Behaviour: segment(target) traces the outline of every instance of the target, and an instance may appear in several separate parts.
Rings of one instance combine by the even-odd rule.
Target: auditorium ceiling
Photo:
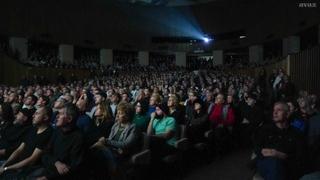
[[[211,1],[216,1],[214,0],[118,0],[116,1],[129,3],[142,5],[155,6],[184,6],[197,4],[210,2]]]
[[[241,47],[279,39],[290,35],[294,35],[302,30],[320,23],[320,8],[299,8],[297,0],[263,0],[259,1],[249,0],[89,0],[76,0],[60,1],[50,0],[46,1],[36,0],[25,1],[17,0],[0,0],[0,35],[23,37],[30,39],[66,44],[75,44],[83,46],[125,49],[166,50],[173,50],[182,51],[197,50],[203,47],[209,49],[221,49]],[[203,41],[206,37],[213,40],[208,43],[195,43],[195,39]]]

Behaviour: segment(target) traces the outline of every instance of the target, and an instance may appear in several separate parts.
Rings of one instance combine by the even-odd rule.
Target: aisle
[[[201,167],[203,168],[196,169],[189,174],[185,179],[186,180],[247,180],[252,179],[253,172],[247,166],[251,153],[251,151],[247,150],[241,150],[236,152],[232,153],[227,156],[223,157],[222,159],[213,161],[212,163],[206,166]]]

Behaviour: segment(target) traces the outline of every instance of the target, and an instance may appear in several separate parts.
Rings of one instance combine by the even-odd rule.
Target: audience
[[[62,74],[58,75],[57,83],[44,82],[45,77],[33,77],[32,81],[24,77],[21,86],[15,87],[0,84],[0,157],[3,161],[0,170],[1,178],[22,177],[45,179],[71,179],[83,174],[98,178],[105,174],[105,177],[118,176],[121,165],[140,149],[142,132],[150,139],[150,147],[153,163],[159,162],[164,156],[177,153],[176,143],[180,133],[179,128],[185,126],[188,140],[192,145],[201,142],[212,143],[217,155],[222,155],[232,150],[235,144],[242,148],[251,148],[252,142],[257,158],[257,170],[266,179],[296,179],[307,173],[317,172],[319,161],[319,106],[317,96],[302,90],[298,95],[294,85],[283,69],[275,70],[268,80],[271,90],[264,84],[267,79],[262,72],[258,79],[245,75],[227,73],[226,69],[244,67],[243,64],[230,64],[226,66],[210,66],[212,59],[202,59],[200,64],[191,63],[197,59],[191,58],[188,68],[174,66],[174,56],[153,54],[151,58],[155,63],[149,66],[137,66],[137,54],[128,52],[120,52],[115,54],[117,60],[114,65],[102,66],[97,61],[97,57],[90,53],[77,56],[76,63],[72,65],[59,64],[59,58],[51,55],[50,50],[43,50],[44,53],[35,51],[30,58],[35,66],[59,68],[84,68],[92,71],[92,77],[87,79],[78,79],[74,76],[70,79],[65,78]],[[205,133],[208,129],[213,132],[213,141],[205,141]],[[273,114],[269,108],[273,102],[284,101],[274,105]],[[83,172],[83,167],[93,167]],[[253,64],[247,66],[256,67],[261,65]],[[31,143],[32,138],[38,140]],[[271,97],[267,98],[270,91]]]

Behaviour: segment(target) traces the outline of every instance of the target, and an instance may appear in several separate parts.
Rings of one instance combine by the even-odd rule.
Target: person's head
[[[289,108],[289,115],[293,114],[296,110],[297,112],[298,104],[293,101],[288,101],[287,104]]]
[[[179,102],[177,96],[174,94],[170,94],[169,98],[168,99],[167,106],[170,108],[175,108],[178,104]]]
[[[228,95],[227,98],[227,104],[232,104],[234,101],[234,99],[232,95]]]
[[[11,93],[10,93],[8,97],[6,102],[11,103],[17,102],[18,100],[18,94],[13,92]]]
[[[45,94],[47,97],[51,97],[55,94],[54,93],[53,89],[47,89]]]
[[[40,96],[38,99],[37,104],[36,102],[36,106],[41,107],[47,106],[48,105],[50,100],[49,99],[47,96]]]
[[[189,91],[188,94],[188,99],[192,102],[196,100],[197,99],[197,95],[196,92],[193,91]]]
[[[122,95],[121,93],[121,101],[123,102],[127,102],[127,104],[130,100],[129,95],[127,93],[123,93]]]
[[[97,105],[97,108],[94,114],[95,119],[102,120],[100,121],[112,120],[112,115],[111,115],[109,110],[108,109],[106,104],[104,103],[100,103],[102,104]]]
[[[282,102],[277,102],[274,104],[273,111],[273,120],[275,123],[279,123],[286,122],[288,118],[289,114],[289,107],[286,103]]]
[[[114,104],[117,104],[120,100],[120,94],[116,93],[113,93],[111,96],[110,102]]]
[[[137,93],[137,95],[136,100],[139,101],[143,100],[145,97],[146,97],[144,92],[141,88]]]
[[[50,121],[52,114],[52,109],[48,107],[44,106],[45,107],[39,107],[41,108],[37,109],[33,116],[33,121],[32,121],[34,125],[48,124],[50,123]]]
[[[73,103],[74,97],[69,93],[67,93],[63,95],[63,98],[66,100],[67,104],[72,103]]]
[[[214,97],[213,92],[211,91],[207,91],[206,94],[206,101],[209,102],[213,101]]]
[[[34,106],[37,101],[37,97],[33,95],[29,95],[29,97],[28,95],[24,102],[25,105],[30,106]]]
[[[169,109],[167,105],[165,104],[158,104],[157,106],[156,104],[155,114],[155,118],[157,119],[161,119],[166,116],[169,115]]]
[[[197,102],[195,103],[194,104],[194,110],[196,111],[201,110],[202,106],[201,103]]]
[[[76,106],[72,104],[69,104],[67,105],[61,109],[60,108],[59,112],[57,116],[57,119],[56,126],[60,128],[65,127],[71,127],[75,126],[79,113],[77,108]]]
[[[18,114],[18,113],[21,108],[21,104],[17,103],[12,103],[11,106],[13,110],[14,115]]]
[[[310,99],[307,97],[302,97],[304,98],[299,98],[298,100],[299,108],[302,109],[306,109],[306,110],[311,108],[310,103]]]
[[[149,89],[147,88],[146,87],[143,91],[145,96],[148,97],[150,97],[150,93],[151,94]]]
[[[159,94],[154,94],[150,97],[149,104],[150,106],[154,106],[159,103],[161,102],[161,98]]]
[[[135,104],[135,110],[136,114],[145,114],[147,112],[148,108],[147,104],[142,101],[137,101]]]
[[[101,103],[106,101],[106,99],[107,95],[103,92],[99,92],[95,94],[94,97],[95,103],[96,105],[101,104]]]
[[[88,100],[85,98],[81,97],[81,100],[80,97],[76,103],[76,105],[79,110],[79,112],[85,112],[87,108]]]
[[[225,100],[224,99],[224,95],[220,93],[216,96],[215,100],[215,104],[223,104]]]
[[[317,107],[319,103],[319,101],[317,95],[313,94],[312,94],[309,96],[311,108],[315,110],[318,110],[318,107]]]
[[[54,103],[54,104],[53,108],[58,110],[63,108],[66,104],[66,100],[63,98],[61,97],[57,99]]]
[[[255,95],[253,94],[251,94],[249,93],[246,99],[246,104],[247,102],[248,106],[254,106],[256,102],[256,98],[257,99]]]
[[[127,103],[121,103],[118,105],[117,112],[117,119],[116,117],[118,123],[124,124],[132,122],[133,117],[134,115],[134,111],[131,105]]]
[[[14,124],[25,124],[29,122],[30,121],[31,121],[33,115],[31,111],[32,110],[26,109],[28,108],[24,108],[20,110],[16,116],[15,121],[14,119]]]

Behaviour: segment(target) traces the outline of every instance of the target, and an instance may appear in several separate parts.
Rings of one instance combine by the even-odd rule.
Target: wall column
[[[103,65],[112,65],[113,63],[113,53],[112,49],[100,49],[100,64]]]
[[[288,37],[283,39],[283,51],[282,55],[284,56],[288,56],[286,55],[291,54],[300,52],[300,37],[298,36],[290,36]]]
[[[176,66],[179,66],[186,67],[186,52],[176,52],[175,55],[175,62]]]
[[[213,65],[215,66],[219,65],[223,65],[223,50],[214,50],[212,56],[213,54]]]
[[[318,26],[318,44],[320,44],[320,23]]]
[[[14,51],[12,52],[17,52],[19,55],[19,59],[23,61],[26,61],[28,56],[28,40],[26,38],[16,37],[10,37],[9,42],[10,48]]]
[[[139,51],[138,53],[138,57],[139,63],[140,65],[145,66],[149,65],[149,52],[147,51]]]
[[[72,64],[74,61],[74,49],[73,45],[64,44],[60,44],[59,47],[59,56],[62,63],[68,64]]]
[[[249,49],[249,61],[250,63],[254,62],[258,63],[263,61],[263,46],[261,45],[252,45],[254,46],[250,46]]]

